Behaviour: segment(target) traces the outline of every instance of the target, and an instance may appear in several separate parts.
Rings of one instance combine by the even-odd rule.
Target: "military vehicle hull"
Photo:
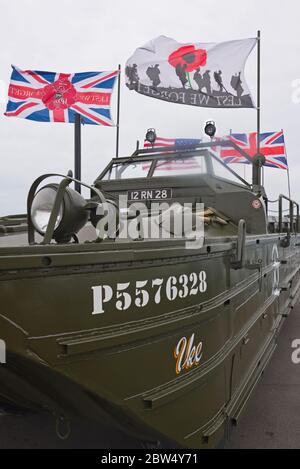
[[[285,316],[289,314],[297,299],[300,283],[300,235],[292,234],[288,244],[284,234],[246,236],[244,267],[235,270],[232,260],[236,250],[237,236],[208,238],[200,250],[187,250],[182,241],[168,240],[57,245],[9,246],[9,235],[4,237],[5,247],[0,247],[0,337],[5,340],[7,348],[7,365],[0,365],[0,400],[23,408],[47,410],[55,415],[59,422],[71,422],[75,415],[115,425],[144,441],[153,442],[165,438],[187,448],[208,448],[217,446],[228,434],[231,426],[236,423],[253,389],[276,347],[276,339]],[[12,245],[19,239],[14,235]]]

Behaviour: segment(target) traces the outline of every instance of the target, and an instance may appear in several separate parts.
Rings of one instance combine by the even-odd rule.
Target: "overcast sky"
[[[73,126],[69,124],[38,123],[21,119],[7,118],[3,115],[5,108],[2,95],[6,93],[11,71],[10,65],[14,64],[22,68],[66,72],[115,69],[120,62],[123,69],[127,59],[137,47],[160,35],[166,35],[180,42],[216,42],[251,37],[255,37],[258,29],[262,31],[262,130],[269,131],[285,130],[286,140],[291,173],[292,195],[300,200],[298,176],[300,170],[299,137],[299,119],[300,105],[292,100],[293,84],[300,76],[299,1],[289,0],[285,3],[281,0],[184,0],[154,0],[147,2],[140,0],[85,0],[52,0],[48,2],[37,0],[0,0],[0,36],[1,40],[0,73],[2,100],[0,107],[0,144],[1,166],[0,181],[1,215],[25,212],[27,191],[35,177],[47,172],[66,172],[73,167]],[[214,110],[169,103],[146,97],[130,91],[125,87],[123,75],[121,101],[120,153],[124,157],[134,150],[137,138],[142,141],[146,128],[155,127],[160,136],[201,138],[203,123],[210,118],[216,121],[219,135],[224,135],[231,129],[235,132],[255,131],[256,117],[255,110]],[[101,170],[115,154],[115,129],[97,126],[84,126],[83,131],[82,177],[85,182],[92,183]],[[272,199],[279,192],[287,193],[286,172],[275,169],[265,169],[267,191]],[[248,62],[246,70],[247,81],[254,95],[256,91],[256,55],[254,50]],[[116,94],[113,103],[113,114],[116,115]]]

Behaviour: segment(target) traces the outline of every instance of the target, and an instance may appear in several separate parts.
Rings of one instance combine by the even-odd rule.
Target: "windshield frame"
[[[207,149],[208,148],[197,149],[171,151],[166,151],[164,147],[160,153],[153,154],[150,149],[148,156],[146,152],[139,156],[134,153],[131,157],[113,158],[110,162],[98,177],[95,182],[97,181],[106,182],[116,182],[132,180],[148,180],[157,177],[153,176],[157,163],[168,158],[173,159],[187,159],[193,157],[200,156],[204,158],[207,170],[205,174],[226,180],[226,178],[220,178],[214,171],[212,159],[216,160],[220,164],[233,175],[245,186],[251,189],[251,185],[218,157],[212,152]],[[117,179],[104,178],[107,174],[111,172],[115,164],[127,166],[126,165],[134,163],[141,163],[143,162],[147,162],[151,163],[148,173],[145,177]],[[191,175],[184,175],[180,176],[176,175],[168,174],[168,177],[173,178],[179,178],[177,177],[187,178]]]

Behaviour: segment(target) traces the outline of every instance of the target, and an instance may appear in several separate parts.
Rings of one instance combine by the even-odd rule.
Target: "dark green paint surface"
[[[246,187],[209,176],[205,178],[171,181],[167,178],[161,182],[162,187],[171,187],[174,199],[180,201],[200,200],[208,207],[212,207],[231,221],[227,226],[210,225],[206,227],[204,247],[197,250],[186,250],[183,241],[167,240],[67,244],[27,245],[25,219],[21,228],[13,230],[4,229],[0,238],[0,337],[6,341],[8,353],[7,364],[0,366],[0,396],[2,402],[31,409],[43,409],[68,420],[84,418],[114,426],[141,440],[157,440],[162,436],[183,447],[204,448],[216,446],[225,437],[230,426],[238,420],[250,395],[276,347],[276,340],[284,319],[296,302],[300,283],[300,235],[292,234],[289,247],[281,247],[286,234],[268,234],[264,206],[255,211],[251,204],[257,197]],[[132,299],[136,299],[136,282],[143,281],[151,285],[156,278],[164,281],[160,301],[155,303],[155,290],[149,290],[151,299],[144,308],[134,302],[124,310],[117,309],[117,284],[131,282],[126,291]],[[174,350],[181,339],[193,337],[195,345],[202,341],[203,354],[199,364],[177,373]],[[187,295],[177,283],[181,293],[173,300],[168,297],[165,285],[170,277],[178,279],[185,274],[190,279],[204,270],[208,289]],[[236,253],[237,225],[241,217],[247,221],[247,231],[244,267],[235,270],[232,260]],[[104,314],[93,314],[93,286],[109,285],[114,292],[112,300],[106,303]],[[128,191],[130,187],[139,188],[138,181],[123,181],[119,185],[99,182],[99,187],[115,196],[118,191]],[[91,228],[87,227],[79,236],[92,239]],[[193,287],[193,281],[189,280],[189,292]],[[274,259],[274,249],[278,251],[278,258]],[[149,186],[158,184],[154,179]]]

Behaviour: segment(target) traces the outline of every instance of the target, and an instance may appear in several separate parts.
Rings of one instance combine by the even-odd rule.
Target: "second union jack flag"
[[[260,153],[265,156],[266,160],[264,166],[269,167],[287,170],[288,166],[286,154],[283,130],[279,132],[268,132],[260,134]],[[250,157],[254,157],[257,153],[257,132],[253,132],[248,134],[230,134],[226,139],[230,140],[236,144],[247,153]],[[219,147],[220,156],[226,164],[231,164],[238,163],[249,164],[251,163],[234,148],[225,148]]]
[[[11,117],[18,117],[35,121],[52,122],[74,122],[76,113],[81,114],[83,123],[90,124],[110,126],[114,125],[111,117],[110,104],[112,92],[119,71],[87,72],[69,74],[27,70],[21,70],[14,66],[8,92],[8,102],[5,115]]]

